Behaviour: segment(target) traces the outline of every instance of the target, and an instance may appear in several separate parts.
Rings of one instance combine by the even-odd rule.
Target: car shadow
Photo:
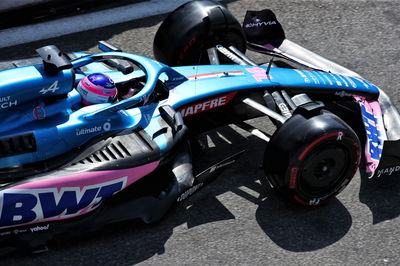
[[[363,173],[361,176],[361,184],[360,188],[359,197],[360,201],[366,205],[370,210],[372,214],[373,218],[373,224],[375,224],[396,218],[400,216],[400,184],[399,180],[400,176],[399,174],[394,174],[390,176],[378,177],[370,179]]]
[[[327,205],[313,208],[292,208],[285,206],[274,198],[270,198],[261,202],[256,213],[256,218],[258,223],[263,230],[273,242],[282,248],[294,252],[304,252],[316,250],[332,245],[346,235],[352,224],[352,218],[349,212],[339,200],[335,199],[331,200]]]

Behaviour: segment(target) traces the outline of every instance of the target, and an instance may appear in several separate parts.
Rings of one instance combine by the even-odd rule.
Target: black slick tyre
[[[228,47],[232,45],[244,53],[246,49],[246,43],[242,27],[228,9],[221,4],[215,1],[192,1],[181,6],[168,15],[159,28],[156,33],[153,44],[153,51],[155,59],[170,66],[209,64],[207,49],[213,47],[218,44]]]
[[[279,196],[286,201],[306,205],[320,205],[337,195],[348,185],[358,168],[360,161],[360,143],[358,137],[348,125],[334,114],[325,111],[318,115],[307,118],[300,114],[295,114],[275,132],[267,146],[264,157],[264,169],[267,177]]]

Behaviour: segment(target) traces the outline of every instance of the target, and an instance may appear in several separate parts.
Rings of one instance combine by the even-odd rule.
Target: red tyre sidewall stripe
[[[289,187],[290,189],[294,189],[296,187],[297,177],[298,172],[298,168],[292,168],[290,174],[290,180]]]
[[[298,160],[300,160],[301,161],[310,150],[313,147],[320,142],[326,139],[334,136],[338,136],[339,134],[339,132],[335,132],[323,136],[319,138],[312,142],[309,146],[305,148],[303,152],[299,155]],[[344,137],[344,132],[343,135]]]

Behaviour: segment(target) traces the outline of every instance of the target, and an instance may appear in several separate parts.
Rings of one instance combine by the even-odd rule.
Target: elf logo
[[[220,107],[225,105],[229,103],[232,99],[235,96],[236,92],[232,92],[228,94],[221,96],[205,101],[186,107],[179,110],[180,114],[181,113],[182,117],[187,117],[199,113]]]
[[[92,211],[105,199],[122,190],[126,185],[127,177],[123,177],[118,179],[106,182],[88,186],[81,187],[65,187],[60,189],[54,188],[28,189],[6,189],[0,193],[0,227],[5,227],[24,224],[28,224],[34,222],[47,220],[59,220],[69,218]],[[36,230],[42,230],[41,227]]]

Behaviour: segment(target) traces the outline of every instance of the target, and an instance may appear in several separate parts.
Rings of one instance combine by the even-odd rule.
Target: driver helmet
[[[107,76],[107,75],[99,73],[95,73],[89,75],[85,77],[78,83],[77,90],[82,98],[82,103],[85,105],[90,105],[94,104],[112,102],[116,99],[117,93],[117,89],[112,79]]]

